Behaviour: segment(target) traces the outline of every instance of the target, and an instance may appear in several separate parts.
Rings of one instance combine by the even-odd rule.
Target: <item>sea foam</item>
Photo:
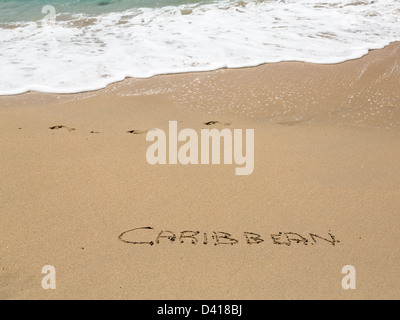
[[[322,1],[302,0],[255,2],[221,1],[208,4],[197,4],[156,8],[137,8],[124,11],[99,15],[68,14],[58,13],[55,24],[50,26],[37,22],[26,22],[0,25],[0,95],[11,95],[31,91],[62,93],[72,93],[99,89],[128,77],[145,78],[160,74],[213,70],[221,68],[237,68],[284,61],[300,61],[325,64],[332,64],[362,57],[372,49],[383,48],[392,42],[400,40],[400,1],[394,0],[326,0]]]

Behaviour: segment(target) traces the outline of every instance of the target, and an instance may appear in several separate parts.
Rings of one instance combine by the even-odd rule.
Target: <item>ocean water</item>
[[[301,61],[328,64],[337,63],[361,57],[373,49],[383,48],[392,42],[400,40],[400,0],[240,0],[98,0],[94,1],[74,0],[0,0],[0,95],[9,95],[32,91],[68,93],[96,90],[127,77],[145,78],[160,74],[212,70],[225,67],[236,68],[285,61]]]

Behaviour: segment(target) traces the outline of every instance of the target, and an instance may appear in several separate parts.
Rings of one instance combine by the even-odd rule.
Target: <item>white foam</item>
[[[211,4],[174,7],[134,9],[119,13],[112,13],[94,17],[75,15],[69,20],[59,18],[55,25],[42,27],[40,23],[32,22],[16,28],[0,28],[0,95],[9,95],[32,91],[67,93],[96,90],[127,77],[145,78],[160,74],[212,70],[225,67],[232,68],[254,66],[265,63],[284,61],[301,61],[326,64],[337,63],[363,56],[371,49],[383,48],[391,42],[400,40],[400,1],[392,0],[359,1],[355,0],[341,1],[337,0],[311,1],[286,0],[286,4],[273,1],[248,3],[244,6],[227,1]],[[192,7],[192,14],[182,14],[181,10]]]

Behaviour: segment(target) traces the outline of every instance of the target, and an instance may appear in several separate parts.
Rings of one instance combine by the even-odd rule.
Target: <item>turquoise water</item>
[[[400,41],[400,0],[157,0],[0,0],[0,95],[9,95],[32,91],[67,93],[96,90],[127,77],[146,78],[161,74],[215,70],[221,68],[239,68],[283,61],[301,61],[313,63],[337,63],[361,57],[373,49],[382,48],[394,41]],[[42,14],[42,8],[48,5],[54,6],[55,14],[50,11]]]
[[[134,8],[154,8],[166,6],[176,6],[184,4],[209,3],[215,1],[209,0],[93,0],[12,0],[0,0],[0,23],[4,23],[28,21],[36,21],[43,18],[42,9],[44,5],[51,5],[56,9],[56,13],[66,13],[73,14],[80,13],[92,15],[114,12],[119,12]]]

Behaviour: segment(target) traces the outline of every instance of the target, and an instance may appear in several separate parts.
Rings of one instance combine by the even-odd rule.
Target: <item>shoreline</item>
[[[319,63],[296,60],[288,60],[273,62],[267,62],[249,66],[239,67],[223,67],[215,69],[198,71],[177,72],[171,73],[167,73],[155,74],[149,77],[140,78],[128,76],[121,80],[117,80],[109,83],[105,86],[100,88],[90,90],[86,90],[74,92],[69,92],[65,93],[61,92],[53,92],[47,91],[31,90],[24,92],[13,94],[8,94],[0,95],[0,97],[11,98],[17,96],[34,93],[38,94],[55,95],[74,95],[94,93],[99,91],[106,90],[110,86],[117,85],[117,84],[131,80],[145,80],[154,78],[159,77],[177,75],[195,74],[213,72],[224,70],[243,70],[257,68],[270,65],[281,64],[286,64],[301,63],[314,65],[327,66],[332,66],[344,64],[352,61],[356,61],[362,59],[372,52],[377,51],[384,50],[387,48],[400,43],[400,41],[393,41],[388,44],[382,47],[383,48],[370,49],[364,54],[358,58],[350,59],[343,61],[335,63]]]
[[[162,75],[146,79],[136,79],[130,78],[110,85],[103,89],[91,92],[72,94],[59,94],[32,92],[14,96],[0,96],[0,109],[17,108],[32,106],[48,109],[52,106],[82,100],[93,101],[101,97],[117,101],[128,100],[135,105],[144,99],[160,100],[165,98],[167,108],[174,108],[175,112],[189,113],[194,112],[202,116],[215,113],[219,117],[224,117],[256,122],[264,121],[292,126],[299,123],[318,121],[341,123],[345,125],[375,127],[393,129],[400,128],[399,96],[397,89],[400,78],[397,71],[400,52],[400,43],[395,43],[384,49],[372,51],[362,58],[335,65],[317,65],[299,62],[289,62],[263,65],[258,67],[237,69],[223,69],[208,72]],[[48,126],[59,125],[50,122]]]

